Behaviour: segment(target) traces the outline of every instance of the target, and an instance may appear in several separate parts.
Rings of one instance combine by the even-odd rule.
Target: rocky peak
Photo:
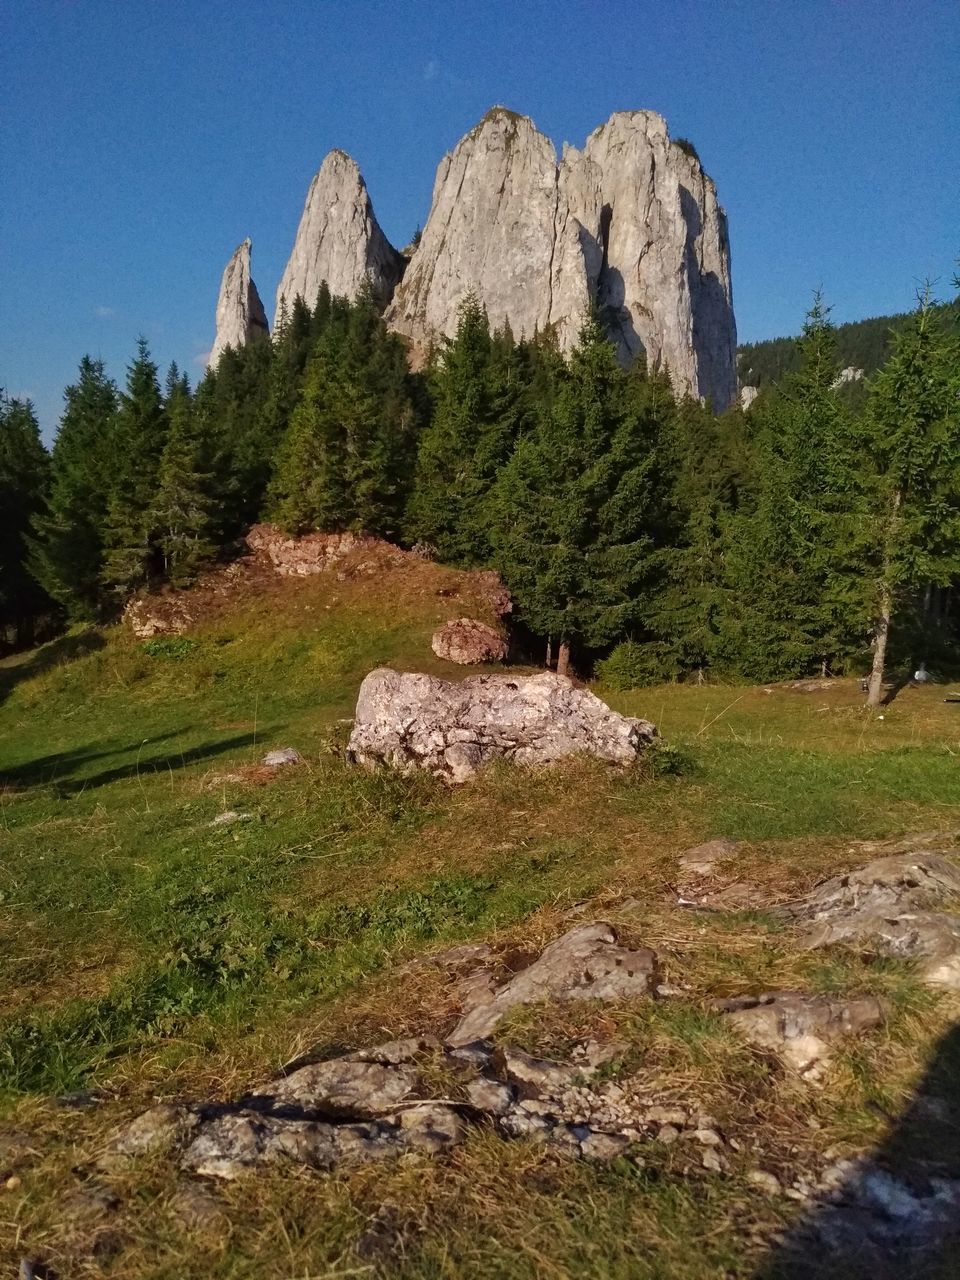
[[[376,299],[383,304],[388,301],[403,271],[404,260],[388,241],[377,222],[366,186],[355,161],[342,150],[331,150],[311,183],[291,254],[278,288],[276,317],[279,321],[282,299],[289,307],[299,295],[312,307],[323,280],[334,295],[355,298],[365,282],[369,284]]]
[[[216,311],[216,336],[208,360],[208,367],[215,367],[224,349],[228,346],[238,348],[254,338],[268,334],[268,324],[263,305],[251,276],[251,241],[248,237],[236,248],[223,273]]]
[[[724,409],[736,396],[735,332],[726,223],[713,186],[690,145],[672,142],[664,119],[653,111],[618,112],[591,134],[582,150],[566,146],[559,167],[553,144],[528,118],[495,106],[439,164],[430,213],[419,247],[386,315],[391,326],[421,346],[455,331],[459,305],[470,292],[481,298],[494,328],[508,322],[518,337],[553,327],[564,350],[572,347],[592,304],[598,305],[624,365],[643,353],[651,368],[668,367],[678,391],[709,399]]]
[[[556,154],[552,143],[526,118],[496,106],[440,162],[435,181],[431,211],[420,242],[386,317],[391,326],[418,344],[455,332],[458,307],[471,291],[485,304],[492,327],[509,320],[515,334],[531,336],[550,322],[550,283],[556,221]]]

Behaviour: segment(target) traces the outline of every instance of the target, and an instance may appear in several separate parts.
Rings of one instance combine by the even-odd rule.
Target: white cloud
[[[96,307],[94,313],[97,318],[106,319],[114,317],[116,314],[115,310],[111,307],[102,305]]]
[[[194,355],[192,359],[192,364],[206,368],[210,355],[210,350],[202,351]]]
[[[439,74],[439,67],[437,61],[432,59],[425,65],[423,76],[424,81],[429,83],[437,79]]]

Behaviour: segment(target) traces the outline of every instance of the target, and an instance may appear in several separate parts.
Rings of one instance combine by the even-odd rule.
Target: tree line
[[[566,359],[548,333],[516,342],[508,327],[494,332],[475,297],[463,303],[455,336],[431,353],[423,372],[411,372],[403,340],[389,332],[369,292],[350,303],[323,287],[312,309],[300,299],[283,312],[274,337],[227,351],[193,391],[175,365],[163,381],[142,339],[121,388],[89,356],[83,359],[48,456],[29,402],[0,400],[0,487],[6,519],[0,563],[0,625],[29,642],[34,619],[54,611],[68,621],[108,618],[131,593],[149,584],[187,585],[257,519],[273,520],[289,532],[352,530],[424,547],[444,563],[500,569],[530,647],[618,684],[714,676],[764,681],[812,674],[871,671],[870,698],[876,700],[889,662],[949,665],[959,656],[954,587],[960,574],[960,345],[951,315],[924,293],[868,387],[865,406],[855,411],[837,388],[838,336],[819,295],[807,316],[793,367],[744,413],[736,406],[721,414],[673,392],[666,371],[620,367],[598,317],[590,317]]]

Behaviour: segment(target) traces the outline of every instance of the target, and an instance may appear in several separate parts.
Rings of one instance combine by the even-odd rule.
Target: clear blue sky
[[[960,246],[960,2],[954,0],[498,0],[379,3],[369,0],[0,0],[4,71],[0,88],[0,386],[32,397],[48,433],[59,415],[63,390],[84,352],[101,355],[120,382],[140,331],[162,367],[174,358],[196,379],[212,340],[215,302],[223,265],[242,237],[254,238],[254,275],[269,314],[311,177],[329,148],[342,147],[358,159],[385,232],[400,246],[425,219],[439,157],[495,102],[527,114],[557,142],[579,143],[615,109],[651,108],[695,143],[730,218],[736,315],[742,341],[796,331],[815,287],[822,284],[838,321],[909,308],[918,279],[936,276],[945,295]]]

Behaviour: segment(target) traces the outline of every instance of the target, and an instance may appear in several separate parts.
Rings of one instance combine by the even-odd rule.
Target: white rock
[[[326,157],[311,183],[291,254],[277,290],[275,329],[279,321],[283,301],[289,311],[298,295],[312,308],[315,304],[321,284],[326,281],[332,295],[354,299],[365,282],[369,284],[378,303],[388,301],[403,271],[403,259],[387,240],[377,222],[365,183],[354,160],[341,150],[333,150]]]
[[[582,150],[566,147],[559,168],[553,144],[526,118],[497,106],[442,160],[436,175],[431,211],[419,246],[387,312],[388,322],[420,348],[455,332],[459,305],[472,292],[483,302],[493,328],[509,323],[518,338],[553,325],[563,350],[571,349],[593,302],[599,305],[624,364],[644,351],[649,368],[669,367],[677,391],[711,399],[716,409],[726,408],[738,395],[735,365],[736,334],[731,297],[729,251],[725,217],[717,202],[715,187],[692,155],[670,140],[664,119],[652,111],[620,112],[591,134]]]
[[[266,336],[268,332],[267,318],[260,298],[251,276],[251,241],[248,237],[238,246],[224,270],[216,310],[216,336],[208,360],[208,366],[215,368],[224,349],[228,346],[238,348],[255,338]]]
[[[588,690],[575,688],[567,679],[548,673],[531,677],[477,676],[455,684],[419,673],[401,673],[382,667],[368,674],[361,686],[347,752],[355,762],[369,766],[384,763],[408,773],[421,767],[452,783],[467,782],[483,764],[498,756],[527,767],[548,764],[582,752],[623,766],[634,761],[643,745],[652,740],[657,731],[649,722],[618,715]]]

